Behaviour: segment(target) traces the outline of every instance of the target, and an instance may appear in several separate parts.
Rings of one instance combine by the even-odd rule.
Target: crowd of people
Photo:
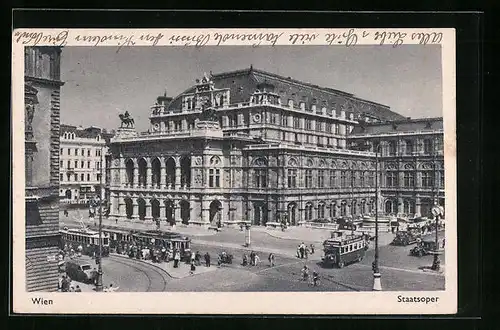
[[[308,259],[309,254],[314,254],[315,250],[315,248],[313,244],[311,244],[308,246],[306,246],[304,242],[303,242],[298,245],[296,254],[297,258],[304,259]]]

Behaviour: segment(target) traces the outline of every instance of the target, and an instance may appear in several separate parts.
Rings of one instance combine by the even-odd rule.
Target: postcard
[[[13,308],[16,313],[60,314],[274,314],[324,315],[454,314],[457,310],[457,255],[455,89],[455,29],[371,29],[349,28],[345,29],[16,29],[12,33],[13,220]]]

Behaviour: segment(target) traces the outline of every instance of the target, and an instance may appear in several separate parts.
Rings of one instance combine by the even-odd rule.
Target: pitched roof
[[[355,135],[376,134],[396,132],[422,131],[429,130],[436,130],[443,129],[443,117],[436,117],[434,118],[424,118],[412,119],[408,118],[404,120],[400,120],[387,123],[368,123],[360,122],[360,125],[356,125],[350,135]]]
[[[359,115],[376,117],[382,120],[399,120],[404,119],[404,116],[390,110],[388,106],[355,97],[353,94],[348,93],[328,87],[324,87],[282,76],[251,67],[246,69],[220,73],[218,74],[211,74],[211,79],[217,89],[223,89],[228,88],[230,91],[230,101],[232,104],[248,102],[251,96],[258,88],[259,84],[266,83],[274,86],[274,92],[278,94],[282,99],[282,103],[287,104],[290,99],[297,105],[304,101],[306,109],[310,109],[314,103],[319,108],[335,109],[339,112],[343,107],[347,113],[354,113],[355,117]],[[179,95],[175,97],[169,105],[168,109],[175,112],[180,111],[182,95],[194,92],[196,87],[192,86]]]

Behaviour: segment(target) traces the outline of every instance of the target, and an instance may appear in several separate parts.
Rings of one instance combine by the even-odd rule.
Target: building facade
[[[132,128],[120,128],[110,144],[109,155],[109,186],[110,216],[120,221],[162,221],[198,225],[236,225],[244,221],[255,225],[274,225],[283,221],[298,225],[311,221],[372,214],[374,210],[376,156],[374,150],[357,150],[351,146],[352,138],[361,122],[370,125],[406,120],[386,106],[360,99],[351,94],[302,82],[249,67],[249,69],[207,76],[197,80],[194,85],[176,97],[160,96],[151,108],[149,132],[138,133]]]
[[[54,47],[25,47],[25,70],[24,74],[25,82],[24,88],[25,94],[25,172],[26,183],[25,190],[26,229],[25,233],[26,253],[26,291],[56,291],[58,287],[58,266],[56,256],[59,250],[59,165],[60,89],[63,84],[60,80],[60,59],[61,49]]]
[[[104,190],[100,188],[101,180],[101,175],[105,175],[106,168],[105,156],[108,150],[107,144],[114,133],[109,133],[97,127],[91,127],[85,128],[67,125],[61,125],[60,135],[59,166],[60,170],[59,177],[60,182],[59,195],[61,203],[78,204],[86,204],[97,195],[101,194],[104,198]],[[102,183],[105,184],[105,176],[102,179]]]
[[[421,119],[410,119],[379,124],[360,123],[349,136],[349,143],[354,150],[360,146],[368,146],[369,150],[373,151],[377,150],[380,154],[380,188],[384,198],[383,203],[383,213],[403,217],[431,217],[431,208],[435,203],[444,206],[444,190],[445,186],[443,141],[444,135],[443,118],[425,118]]]

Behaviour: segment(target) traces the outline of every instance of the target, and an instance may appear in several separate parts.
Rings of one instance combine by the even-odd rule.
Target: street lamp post
[[[99,256],[98,254],[99,259],[97,276],[96,287],[96,292],[103,292],[103,281],[102,258],[102,191],[103,187],[102,182],[103,174],[102,167],[103,169],[102,162],[102,154],[103,148],[101,148],[100,153],[100,180],[99,184],[100,188],[99,195],[100,193],[99,200],[99,225],[98,229],[99,237]]]
[[[440,269],[439,249],[438,238],[438,226],[439,218],[442,216],[443,212],[442,208],[440,207],[436,204],[432,209],[432,213],[435,218],[435,249],[433,259],[433,263],[431,267],[431,269],[435,271],[439,271]]]
[[[373,291],[382,291],[381,280],[381,276],[379,268],[379,257],[378,238],[379,234],[378,229],[378,174],[378,152],[381,144],[377,144],[375,151],[376,160],[375,167],[375,225],[375,252],[374,261],[372,265],[374,282],[373,280]]]

